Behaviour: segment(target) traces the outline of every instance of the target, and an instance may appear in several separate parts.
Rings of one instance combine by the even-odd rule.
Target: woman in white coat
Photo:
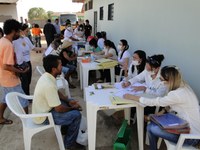
[[[152,56],[147,58],[146,62],[146,66],[144,71],[136,76],[132,78],[127,82],[122,82],[122,87],[127,87],[134,84],[135,83],[139,82],[140,83],[144,83],[145,85],[146,86],[141,86],[133,87],[135,91],[143,91],[148,94],[156,96],[164,96],[166,93],[166,88],[162,83],[160,80],[160,67],[162,63],[163,59],[164,61],[164,56],[162,55],[154,55]]]
[[[146,53],[142,50],[136,50],[133,55],[133,59],[132,62],[129,67],[128,72],[128,77],[127,75],[126,80],[130,79],[136,76],[142,72],[143,70],[144,72],[146,61]]]
[[[170,110],[168,111],[171,111],[176,112],[177,116],[185,120],[189,123],[191,129],[191,133],[200,133],[200,122],[199,103],[197,98],[190,86],[183,82],[181,75],[177,67],[173,66],[166,66],[161,69],[161,74],[160,78],[163,82],[168,88],[169,93],[165,96],[164,97],[150,98],[141,97],[129,94],[125,94],[123,98],[134,100],[139,102],[148,106],[160,106],[164,107],[169,106]],[[159,126],[152,122],[147,127],[148,134],[150,142],[150,149],[153,150],[157,150],[157,141],[159,137],[175,143],[177,143],[179,136],[180,135],[176,134],[169,133],[161,129]],[[184,144],[188,145],[192,145],[194,146],[199,143],[199,140],[190,140],[186,139],[184,143]]]

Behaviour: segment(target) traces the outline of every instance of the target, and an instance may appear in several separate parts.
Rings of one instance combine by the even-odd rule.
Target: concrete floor
[[[22,150],[24,149],[23,140],[22,125],[20,119],[13,114],[7,109],[5,115],[5,117],[13,120],[13,124],[11,125],[0,125],[0,150]],[[96,150],[112,150],[113,148],[113,144],[117,133],[119,129],[120,125],[117,125],[114,120],[110,117],[106,116],[101,110],[99,113],[98,111],[97,121],[97,125]],[[39,133],[34,136],[33,136],[31,149],[34,150],[59,150],[57,142],[53,129],[49,129],[47,130]],[[36,71],[35,66],[38,65],[42,65],[42,60],[43,54],[41,53],[37,53],[32,51],[31,54],[31,59],[33,71],[33,74],[31,86],[31,94],[33,94],[36,83],[40,76],[38,72]],[[83,100],[83,91],[80,90],[79,81],[76,81],[76,79],[73,79],[73,84],[74,84],[78,87],[75,89],[70,89],[70,92],[73,98],[79,100],[83,108],[83,110],[82,114],[86,117],[86,110],[85,103]],[[138,148],[137,135],[137,129],[136,125],[131,126],[132,130],[131,145],[132,146],[131,150],[137,150]],[[163,143],[160,149],[164,150],[166,149],[164,144]],[[145,150],[149,147],[145,145]],[[31,104],[30,107],[31,109]]]

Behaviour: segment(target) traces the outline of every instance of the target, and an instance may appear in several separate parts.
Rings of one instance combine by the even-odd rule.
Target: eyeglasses
[[[147,59],[147,63],[148,62],[153,65],[157,65],[160,66],[160,63],[156,60],[151,57],[148,57]]]

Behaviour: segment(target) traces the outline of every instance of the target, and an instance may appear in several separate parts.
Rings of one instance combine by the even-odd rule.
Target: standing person
[[[177,67],[175,66],[166,66],[161,69],[161,74],[160,78],[164,84],[168,87],[168,93],[165,97],[149,98],[141,97],[129,94],[125,94],[123,98],[129,99],[140,102],[141,103],[147,106],[160,106],[165,107],[169,106],[170,110],[163,109],[162,113],[166,112],[167,111],[172,112],[170,111],[176,112],[176,115],[185,120],[189,123],[190,129],[191,134],[195,134],[200,133],[200,119],[199,106],[199,102],[195,94],[189,85],[186,84],[182,79],[181,74]],[[157,150],[157,142],[159,138],[160,137],[174,143],[177,143],[180,135],[178,134],[173,134],[166,131],[160,128],[161,127],[155,124],[156,123],[151,122],[147,127],[148,137],[149,135],[150,146],[150,150]],[[190,145],[194,146],[198,144],[199,144],[200,140],[190,139],[186,139],[184,142],[185,145]]]
[[[24,23],[21,27],[20,36],[18,39],[13,41],[14,50],[16,55],[16,62],[18,65],[18,66],[23,68],[27,66],[30,68],[26,73],[23,73],[19,75],[21,80],[22,88],[26,95],[30,95],[30,86],[32,75],[32,67],[30,59],[30,52],[31,50],[38,51],[42,51],[46,48],[36,47],[31,43],[31,42],[27,36],[29,30],[27,25],[25,24]]]
[[[75,144],[79,129],[81,118],[81,113],[78,111],[82,109],[81,108],[79,104],[78,104],[76,100],[72,100],[65,96],[57,90],[56,81],[56,77],[61,74],[62,66],[61,60],[60,60],[59,56],[51,55],[49,55],[43,58],[43,65],[46,72],[41,76],[37,83],[35,88],[33,101],[32,108],[32,113],[36,114],[39,113],[46,113],[51,112],[55,123],[56,125],[67,126],[67,132],[64,138],[64,144],[66,149],[71,149]],[[35,118],[34,121],[37,124],[44,124],[48,123],[48,121],[45,117],[41,117],[39,118]]]
[[[6,104],[5,97],[7,93],[12,92],[17,92],[24,93],[21,86],[19,77],[15,74],[18,73],[24,73],[28,71],[29,70],[28,66],[26,69],[22,70],[19,69],[15,67],[15,58],[14,49],[12,43],[13,40],[19,38],[20,30],[20,23],[17,21],[13,19],[8,19],[10,20],[6,20],[4,23],[3,29],[5,34],[5,37],[1,38],[0,41],[0,84],[2,88],[2,92],[3,92],[0,98],[0,124],[2,125],[11,124],[13,123],[12,120],[5,119],[4,116],[4,112],[7,106]],[[28,101],[24,99],[20,99],[20,102],[24,109],[27,114],[28,112]]]
[[[53,24],[55,28],[57,34],[61,34],[59,22],[59,20],[60,19],[56,18],[54,24]]]
[[[53,24],[51,24],[51,19],[48,19],[47,22],[44,27],[43,32],[44,32],[47,44],[47,48],[49,46],[54,39],[54,34],[55,36],[56,32],[55,28]]]
[[[31,30],[32,26],[31,25],[28,21],[29,20],[25,19],[25,24],[28,25],[29,31],[27,36],[33,45],[32,35],[31,34]]]
[[[32,27],[32,32],[34,40],[34,43],[35,47],[42,47],[41,44],[41,38],[42,30],[40,29],[38,24],[35,24],[33,28]],[[38,51],[35,52],[37,52],[38,54]],[[40,51],[41,52],[40,50],[39,53]]]
[[[91,36],[92,31],[92,27],[89,23],[89,20],[86,20],[85,23],[86,23],[85,26],[85,35],[86,41],[88,37]]]
[[[80,24],[76,29],[75,27],[73,34],[74,38],[79,40],[83,40],[84,36],[84,29],[82,24]]]
[[[0,37],[1,39],[4,35],[3,29],[1,27],[0,29]]]
[[[73,30],[71,26],[71,23],[68,21],[66,21],[66,28],[64,32],[64,40],[71,41],[69,42],[74,41],[78,41],[78,39],[75,39],[73,36]]]

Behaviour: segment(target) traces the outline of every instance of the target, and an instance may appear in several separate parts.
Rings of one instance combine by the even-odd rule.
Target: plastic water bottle
[[[91,56],[91,61],[94,61],[95,59],[94,55],[92,53],[91,55],[90,58]]]

